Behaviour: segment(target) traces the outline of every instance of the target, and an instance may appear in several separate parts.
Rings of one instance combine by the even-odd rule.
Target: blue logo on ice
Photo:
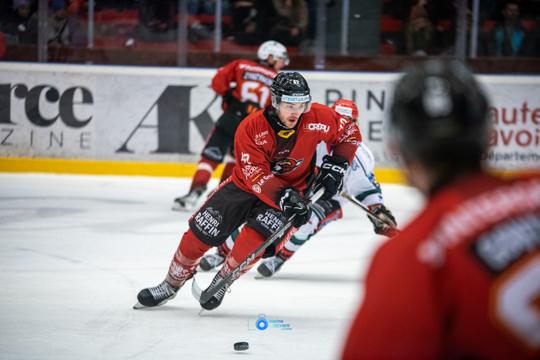
[[[258,319],[256,321],[256,326],[258,330],[266,330],[268,327],[268,320],[267,322],[266,317],[264,314],[260,314],[258,317]]]
[[[257,330],[262,331],[267,330],[292,330],[292,326],[284,320],[278,319],[271,319],[267,318],[265,314],[259,314],[256,319],[248,319],[248,330]],[[252,327],[254,323],[255,327]]]

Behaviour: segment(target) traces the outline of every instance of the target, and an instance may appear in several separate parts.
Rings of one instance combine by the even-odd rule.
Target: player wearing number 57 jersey
[[[192,211],[206,188],[212,174],[216,167],[232,154],[233,141],[236,130],[241,121],[249,114],[255,111],[268,106],[271,101],[270,86],[277,73],[289,64],[289,60],[286,47],[278,42],[270,40],[261,44],[257,52],[258,61],[242,59],[233,61],[220,68],[212,79],[211,88],[223,99],[222,104],[223,114],[219,117],[209,135],[201,155],[196,172],[193,177],[189,192],[185,195],[174,199],[173,210]],[[235,163],[233,158],[228,159],[221,177],[221,182],[230,176]]]
[[[344,348],[343,359],[375,358],[424,359],[540,359],[540,178],[539,173],[510,179],[502,179],[489,174],[483,169],[482,158],[488,144],[489,126],[487,100],[471,73],[458,61],[430,61],[409,71],[398,82],[394,94],[389,125],[389,144],[401,157],[409,181],[427,197],[426,205],[402,232],[381,246],[374,256],[366,278],[364,300],[353,322]]]

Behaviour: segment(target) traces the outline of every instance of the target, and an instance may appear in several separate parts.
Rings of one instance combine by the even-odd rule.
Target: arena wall
[[[9,172],[19,171],[96,174],[175,176],[191,176],[206,137],[221,112],[221,100],[209,87],[215,69],[162,68],[142,67],[67,65],[0,62],[0,171]],[[490,97],[493,126],[488,162],[496,172],[510,173],[540,170],[540,76],[478,76]],[[343,72],[305,72],[309,82],[314,100],[329,105],[340,97],[356,100],[360,110],[360,125],[364,142],[372,149],[377,161],[377,177],[382,182],[404,182],[396,161],[386,150],[384,140],[386,115],[391,99],[391,88],[398,74]]]

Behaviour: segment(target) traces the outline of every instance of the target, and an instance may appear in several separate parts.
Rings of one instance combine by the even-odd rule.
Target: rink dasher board
[[[12,171],[24,161],[41,162],[37,169],[46,169],[42,162],[64,161],[75,165],[72,172],[95,172],[101,165],[105,174],[110,166],[139,168],[153,167],[152,172],[183,176],[191,173],[208,134],[221,112],[221,100],[210,88],[211,79],[217,69],[202,69],[16,63],[0,62],[0,103],[5,105],[0,108],[0,157],[11,161],[3,161],[1,171]],[[490,115],[493,121],[492,148],[488,154],[490,165],[498,171],[540,170],[540,76],[478,76],[491,101]],[[391,101],[391,89],[399,73],[322,72],[303,71],[310,85],[314,101],[331,105],[339,96],[357,101],[360,111],[360,127],[364,141],[374,153],[378,169],[393,178],[400,178],[396,160],[386,150],[385,135],[387,111]]]

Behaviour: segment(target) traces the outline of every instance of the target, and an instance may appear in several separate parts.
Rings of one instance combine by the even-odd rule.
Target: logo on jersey
[[[304,124],[304,130],[309,131],[321,131],[325,133],[328,133],[330,129],[331,128],[327,125],[320,123],[307,123],[309,124]]]
[[[246,178],[250,178],[259,173],[260,171],[261,173],[261,168],[258,166],[253,165],[249,164],[245,164],[247,165],[242,166],[242,171],[244,175]]]
[[[273,174],[278,175],[282,175],[287,174],[292,172],[302,164],[303,160],[304,159],[298,160],[290,158],[282,158],[271,162],[271,170]]]
[[[267,143],[266,137],[268,136],[269,132],[267,131],[263,131],[263,132],[256,134],[254,138],[254,141],[256,145],[261,146]]]
[[[357,125],[352,123],[349,123],[347,127],[343,132],[340,137],[339,141],[342,143],[349,143],[358,146],[362,140],[357,138]]]
[[[279,136],[283,138],[287,139],[292,136],[295,132],[295,130],[291,129],[287,129],[289,130],[281,130],[276,134]]]
[[[351,122],[347,119],[342,117],[340,117],[339,124],[339,131],[344,130],[342,129],[350,123]]]
[[[242,153],[241,156],[241,162],[245,163],[249,163],[251,161],[249,160],[250,156],[248,153]]]

